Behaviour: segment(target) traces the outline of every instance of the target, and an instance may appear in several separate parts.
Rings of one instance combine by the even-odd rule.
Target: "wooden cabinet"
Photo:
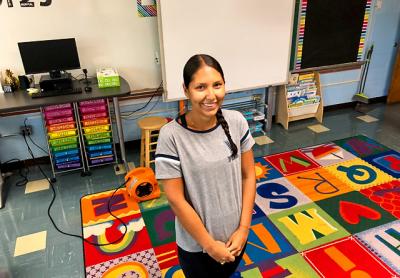
[[[400,102],[400,47],[398,47],[396,60],[393,71],[391,85],[389,90],[387,99],[387,103],[391,103]]]

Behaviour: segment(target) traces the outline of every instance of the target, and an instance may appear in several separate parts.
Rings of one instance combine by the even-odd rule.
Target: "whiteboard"
[[[7,7],[7,1],[0,1],[0,36],[1,40],[0,63],[0,71],[10,68],[16,75],[25,74],[17,43],[17,42],[69,38],[75,38],[77,45],[81,68],[87,68],[90,76],[94,76],[97,68],[104,67],[115,67],[121,76],[128,81],[132,90],[139,90],[149,88],[156,88],[160,85],[161,77],[160,65],[155,62],[159,47],[156,17],[140,17],[138,13],[137,2],[130,0],[111,1],[107,0],[53,0],[50,6],[43,7],[39,4],[45,0],[29,0],[35,7],[21,7],[20,1],[13,0],[13,7]],[[82,70],[75,70],[70,72],[75,76],[82,73]],[[40,75],[36,75],[37,82]]]
[[[227,92],[233,92],[284,84],[288,82],[291,45],[295,0],[184,0],[158,0],[158,17],[163,84],[166,92],[166,100],[177,100],[185,98],[182,87],[183,81],[183,66],[192,55],[202,53],[211,55],[219,61],[224,71]]]

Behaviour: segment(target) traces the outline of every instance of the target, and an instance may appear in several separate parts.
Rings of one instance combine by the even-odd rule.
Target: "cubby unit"
[[[291,79],[291,84],[280,86],[277,96],[276,122],[281,124],[287,130],[290,122],[303,119],[312,118],[316,118],[321,124],[323,119],[323,96],[320,84],[319,72],[310,72],[308,73],[292,74]]]

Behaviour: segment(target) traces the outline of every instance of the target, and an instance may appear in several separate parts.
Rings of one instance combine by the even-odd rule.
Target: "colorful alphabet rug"
[[[257,182],[256,197],[252,224],[245,253],[234,277],[335,277],[400,277],[400,154],[364,136],[356,136],[319,145],[254,159]],[[98,246],[84,242],[84,261],[86,277],[184,277],[179,265],[174,232],[174,216],[163,193],[161,198],[138,204],[129,197],[124,189],[119,189],[109,203],[113,191],[103,192],[82,197],[81,202],[83,235],[86,240]],[[125,227],[108,212],[108,202],[112,213],[122,219],[128,230],[122,238]]]

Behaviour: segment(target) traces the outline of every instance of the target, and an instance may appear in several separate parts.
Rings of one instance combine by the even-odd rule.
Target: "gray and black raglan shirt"
[[[182,125],[176,119],[162,127],[158,140],[156,154],[156,179],[166,179],[182,177],[184,181],[185,191],[185,198],[198,214],[207,230],[215,240],[226,242],[239,225],[242,206],[242,188],[241,155],[232,160],[230,145],[222,127],[218,125],[206,131],[196,131]],[[224,117],[228,124],[231,136],[237,147],[239,155],[251,149],[254,143],[246,120],[240,112],[231,110],[222,110]],[[179,247],[190,252],[196,252],[203,251],[201,247],[182,226],[177,218],[175,220],[176,240]]]

